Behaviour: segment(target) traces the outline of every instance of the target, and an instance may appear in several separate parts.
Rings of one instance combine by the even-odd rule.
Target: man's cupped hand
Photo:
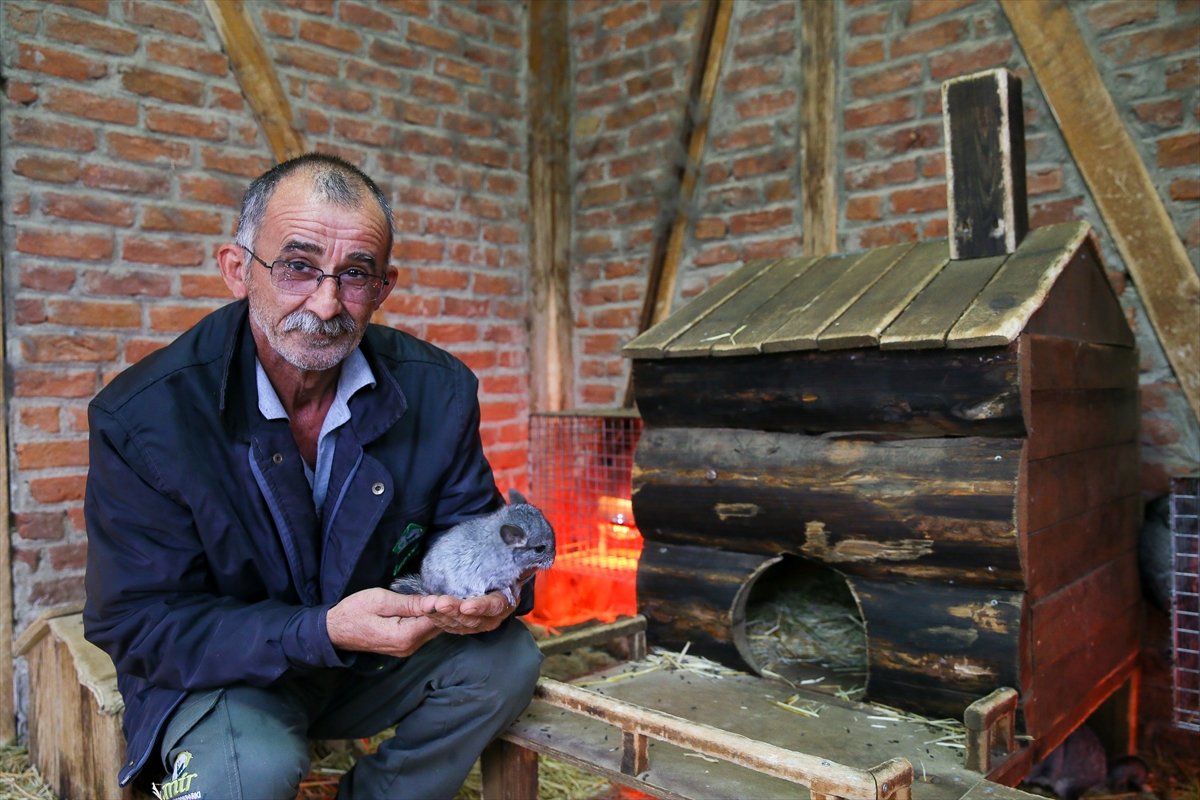
[[[501,592],[492,592],[482,596],[465,599],[442,595],[404,595],[380,587],[360,591],[345,598],[328,611],[326,622],[327,631],[333,646],[346,650],[378,653],[399,657],[409,657],[424,644],[443,632],[458,634],[479,633],[497,628],[514,609]]]

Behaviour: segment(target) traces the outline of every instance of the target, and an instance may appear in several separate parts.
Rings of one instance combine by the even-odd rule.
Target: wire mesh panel
[[[643,425],[635,411],[563,412],[530,415],[531,500],[544,512],[556,532],[556,560],[554,568],[540,579],[533,620],[552,625],[567,625],[588,619],[612,620],[618,615],[635,613],[635,580],[643,541],[631,514],[631,475],[634,453]]]
[[[1174,703],[1176,724],[1182,728],[1200,731],[1200,517],[1200,477],[1173,478],[1172,484],[1170,521],[1171,525],[1173,560],[1172,624],[1175,663],[1174,670]]]

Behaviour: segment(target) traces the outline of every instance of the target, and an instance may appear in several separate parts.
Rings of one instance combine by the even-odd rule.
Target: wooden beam
[[[1027,57],[1070,150],[1141,296],[1151,321],[1195,415],[1200,416],[1200,282],[1147,169],[1140,156],[1101,77],[1067,5],[1059,0],[1001,0],[1002,6]]]
[[[687,142],[687,158],[680,174],[675,216],[665,238],[660,237],[653,251],[637,334],[641,334],[668,316],[673,298],[688,225],[692,198],[702,164],[713,100],[719,79],[732,14],[733,0],[708,0],[703,23],[699,32],[696,65],[704,68],[694,70],[681,133],[681,140]],[[632,372],[625,391],[624,408],[633,406]]]
[[[837,4],[828,0],[800,0],[801,44],[801,122],[800,133],[803,253],[809,256],[823,256],[837,252],[838,202],[837,175],[836,18]]]
[[[536,2],[529,5],[529,185],[531,212],[531,330],[530,335],[531,405],[534,412],[557,411],[572,408],[574,387],[573,324],[570,297],[570,112],[569,3]]]
[[[214,22],[242,91],[262,127],[275,158],[281,162],[309,151],[303,137],[293,126],[293,118],[287,96],[275,72],[274,64],[266,50],[243,0],[205,0],[205,4]]]
[[[7,392],[0,393],[0,471],[0,743],[6,743],[15,739],[17,734],[13,676],[13,630],[14,616],[11,555],[11,536],[9,499],[10,495],[8,462],[9,450],[7,437],[9,416],[7,406]],[[0,347],[0,375],[5,372],[4,350]],[[4,341],[3,319],[0,319],[0,341]],[[0,286],[0,307],[3,307],[3,292]]]

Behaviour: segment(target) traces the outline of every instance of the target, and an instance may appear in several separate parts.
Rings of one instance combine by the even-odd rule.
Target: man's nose
[[[315,292],[308,298],[307,307],[324,320],[332,319],[344,310],[339,294],[337,280],[331,276],[327,276],[321,280]]]

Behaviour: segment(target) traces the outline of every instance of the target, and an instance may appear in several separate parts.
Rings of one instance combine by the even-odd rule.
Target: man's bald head
[[[251,182],[243,198],[236,238],[237,245],[253,251],[270,200],[278,186],[286,179],[295,176],[310,181],[317,197],[327,202],[351,209],[361,208],[372,199],[378,207],[391,234],[388,244],[389,253],[395,233],[394,221],[389,201],[376,184],[365,173],[343,159],[327,154],[309,153],[278,164]]]

